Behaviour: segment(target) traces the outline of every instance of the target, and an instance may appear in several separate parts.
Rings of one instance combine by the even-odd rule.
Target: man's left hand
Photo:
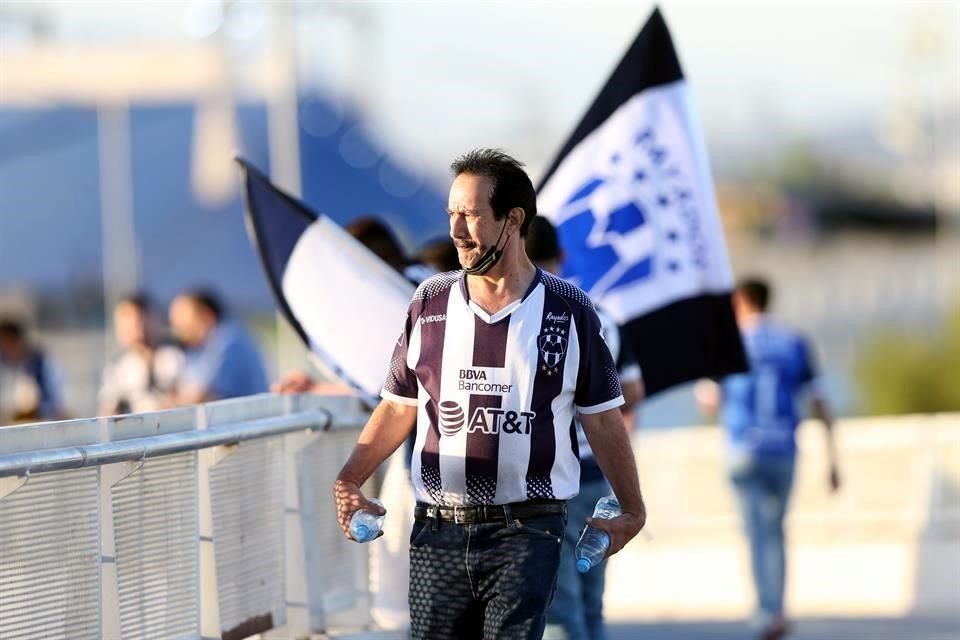
[[[636,514],[627,512],[615,518],[609,519],[602,519],[586,518],[587,525],[607,532],[610,537],[610,546],[607,552],[607,557],[617,553],[644,528],[646,517],[645,513]]]

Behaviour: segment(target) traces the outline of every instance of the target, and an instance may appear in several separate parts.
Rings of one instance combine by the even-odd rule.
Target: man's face
[[[147,344],[148,335],[148,316],[141,308],[128,302],[122,302],[116,308],[114,314],[114,323],[116,339],[121,346],[131,348]]]
[[[192,299],[185,297],[177,297],[171,304],[169,317],[171,329],[178,340],[189,347],[199,346],[205,339],[208,329],[206,320],[203,315],[199,306]]]
[[[450,191],[448,205],[448,213],[450,217],[450,235],[457,249],[460,264],[466,267],[473,266],[479,258],[486,250],[495,245],[501,233],[505,220],[496,220],[490,202],[490,195],[492,191],[492,181],[488,177],[469,174],[460,174],[455,180]]]

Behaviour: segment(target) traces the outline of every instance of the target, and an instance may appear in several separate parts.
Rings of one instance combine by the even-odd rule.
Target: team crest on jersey
[[[552,375],[558,372],[558,368],[562,361],[566,353],[568,341],[564,329],[553,326],[546,328],[544,333],[539,336],[537,342],[543,364],[542,368],[548,375]]]

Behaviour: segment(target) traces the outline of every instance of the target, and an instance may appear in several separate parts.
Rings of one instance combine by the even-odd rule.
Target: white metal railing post
[[[198,451],[197,461],[198,501],[198,549],[199,557],[198,562],[200,606],[199,612],[200,620],[199,628],[202,640],[215,640],[222,637],[213,520],[213,509],[210,485],[210,475],[213,467],[228,457],[235,449],[237,445],[219,445]],[[202,404],[197,410],[197,430],[207,429],[207,408]]]
[[[297,462],[298,454],[319,436],[311,433],[287,434],[284,440],[284,475],[285,515],[284,519],[285,593],[286,628],[290,637],[299,637],[311,633],[311,615],[308,598],[308,590],[306,572],[306,552],[304,536],[303,509],[311,508],[301,500],[299,486],[300,468]],[[323,628],[325,621],[315,614],[313,622]],[[286,412],[290,410],[293,399],[288,398],[284,408]]]
[[[100,603],[101,639],[122,638],[120,614],[119,588],[115,538],[115,525],[112,495],[113,488],[142,467],[143,461],[127,461],[103,465],[98,468],[99,496],[99,529]]]
[[[115,526],[112,493],[114,487],[142,467],[143,461],[126,461],[98,466],[98,524],[100,591],[100,619],[101,639],[122,637],[120,613],[119,586],[115,537]],[[99,442],[110,442],[109,422],[102,418],[99,422]]]

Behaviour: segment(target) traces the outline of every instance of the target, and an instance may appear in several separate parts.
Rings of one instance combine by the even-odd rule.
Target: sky
[[[443,171],[453,156],[472,146],[502,146],[527,160],[535,176],[545,167],[587,107],[654,6],[653,2],[391,0],[384,2],[301,2],[293,9],[301,88],[329,92],[359,108],[390,150],[431,176]],[[854,128],[880,133],[901,109],[960,110],[960,8],[958,0],[833,0],[668,0],[660,3],[696,99],[712,154],[730,160],[790,141]],[[192,43],[199,41],[188,17],[211,7],[210,0],[125,2],[121,0],[6,0],[5,15],[46,11],[55,40],[73,45],[97,44]],[[249,27],[285,4],[258,0],[238,0]],[[269,30],[252,28],[252,37],[228,40],[241,51],[238,62],[267,46]],[[9,30],[0,32],[7,45],[14,40]]]

